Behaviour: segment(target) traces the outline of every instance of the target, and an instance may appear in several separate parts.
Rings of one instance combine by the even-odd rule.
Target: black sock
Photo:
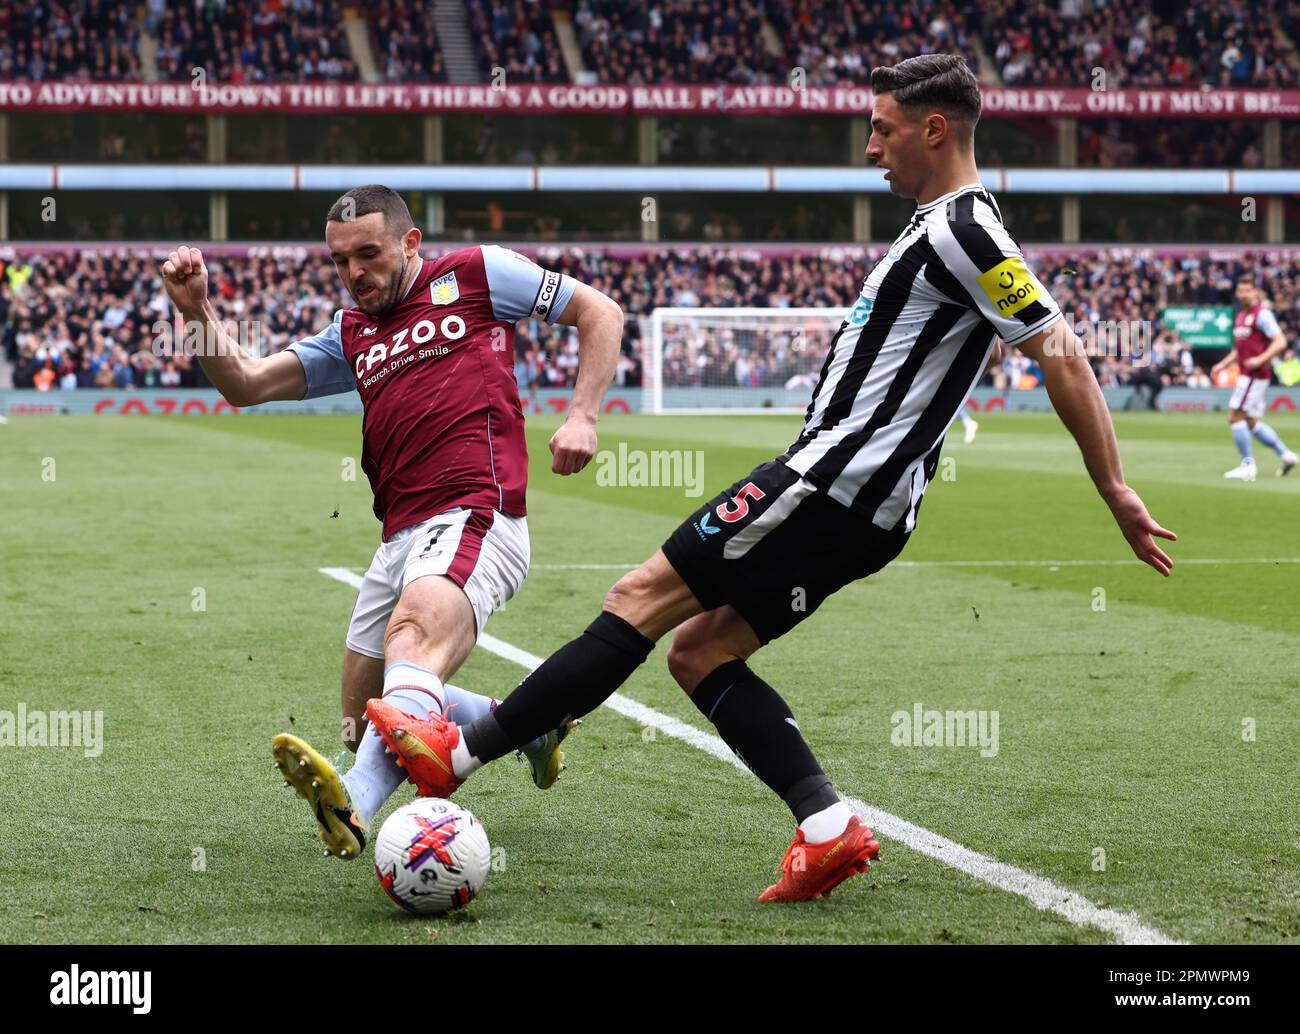
[[[485,764],[519,748],[560,725],[565,719],[582,717],[603,703],[646,659],[655,644],[627,622],[611,612],[603,612],[580,637],[563,646],[523,680],[517,688],[491,712],[461,729],[467,750]]]
[[[701,681],[692,695],[692,701],[717,729],[721,737],[754,774],[783,799],[798,822],[838,801],[839,797],[795,725],[791,711],[778,693],[750,670],[743,661],[737,660],[721,665]]]

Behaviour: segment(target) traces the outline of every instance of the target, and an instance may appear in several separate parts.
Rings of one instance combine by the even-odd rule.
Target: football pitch
[[[0,429],[3,577],[0,583],[0,710],[13,713],[102,712],[101,744],[0,746],[6,819],[1,851],[0,938],[7,942],[1092,943],[1165,938],[1193,942],[1279,942],[1300,936],[1300,474],[1276,479],[1272,454],[1255,445],[1262,477],[1253,485],[1222,480],[1237,456],[1220,414],[1115,414],[1128,478],[1161,523],[1179,533],[1172,579],[1138,565],[1094,493],[1072,440],[1052,415],[987,415],[972,446],[951,433],[912,540],[895,566],[844,591],[751,663],[785,698],[839,790],[880,813],[881,861],[826,900],[791,907],[756,904],[794,831],[786,808],[749,774],[718,754],[711,728],[667,675],[664,641],[622,690],[620,708],[595,711],[568,744],[569,768],[554,789],[539,793],[513,757],[478,772],[457,796],[483,820],[496,856],[482,896],[449,918],[409,918],[386,900],[369,864],[325,859],[304,802],[282,787],[269,755],[272,735],[290,730],[337,754],[339,659],[355,590],[345,582],[365,569],[379,538],[359,457],[359,417],[14,417]],[[546,444],[556,419],[530,419],[532,572],[521,593],[487,626],[497,653],[480,647],[451,682],[504,697],[527,671],[519,661],[545,656],[585,628],[620,571],[648,556],[689,512],[795,437],[797,417],[606,417],[599,448],[701,453],[703,496],[684,488],[597,484],[595,465],[574,478],[552,476]],[[964,746],[931,725],[927,711],[973,713],[992,738]],[[1295,448],[1300,417],[1277,414],[1269,420]],[[406,784],[375,822],[414,794]]]

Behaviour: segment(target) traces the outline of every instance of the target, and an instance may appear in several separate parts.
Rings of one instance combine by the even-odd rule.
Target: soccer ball
[[[417,799],[399,808],[383,823],[375,842],[375,871],[384,890],[401,907],[415,914],[442,914],[465,905],[477,895],[486,880],[490,863],[490,845],[482,824],[469,810],[451,801],[432,797]]]

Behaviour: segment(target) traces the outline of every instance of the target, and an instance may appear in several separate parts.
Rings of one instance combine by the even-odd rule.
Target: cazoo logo
[[[1005,260],[979,276],[978,282],[986,295],[995,305],[1000,315],[1011,316],[1037,300],[1041,295],[1042,287],[1025,265],[1022,257],[1014,256]]]
[[[464,319],[457,315],[448,315],[438,323],[427,319],[419,321],[412,327],[404,328],[394,336],[391,346],[386,342],[377,342],[364,352],[358,353],[355,362],[355,369],[358,380],[367,375],[378,365],[407,351],[411,345],[425,345],[439,335],[449,340],[458,340],[466,334],[466,325]]]

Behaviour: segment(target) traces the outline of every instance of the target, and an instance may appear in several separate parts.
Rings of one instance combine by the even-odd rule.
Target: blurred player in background
[[[340,196],[326,217],[326,245],[356,308],[337,311],[329,328],[266,358],[250,356],[226,336],[208,297],[208,275],[199,249],[181,246],[171,253],[162,270],[167,292],[187,323],[203,325],[205,344],[199,358],[210,381],[236,407],[359,391],[364,408],[362,467],[370,479],[383,539],[364,578],[347,633],[342,679],[343,739],[358,757],[345,776],[302,739],[283,733],[272,745],[278,768],[312,808],[328,853],[354,859],[361,851],[370,819],[405,777],[371,728],[357,741],[367,700],[382,696],[412,714],[446,714],[464,721],[487,715],[496,701],[445,684],[470,653],[488,617],[519,591],[531,558],[524,502],[528,467],[523,415],[513,371],[515,322],[528,317],[578,327],[581,365],[566,420],[550,441],[554,472],[565,476],[582,470],[595,453],[597,414],[620,352],[622,309],[605,295],[502,247],[475,246],[425,261],[419,254],[421,237],[401,196],[386,187],[370,184]],[[558,775],[567,721],[525,745],[536,785],[546,789]]]
[[[970,444],[974,442],[980,426],[969,413],[964,405],[959,411],[958,418],[963,427],[963,438],[964,444]],[[1002,352],[1001,345],[995,341],[989,361],[982,376],[986,375],[998,365],[1002,358]]]
[[[1235,363],[1241,368],[1230,402],[1229,427],[1242,459],[1239,465],[1223,474],[1225,478],[1254,482],[1258,473],[1251,441],[1252,436],[1278,453],[1281,462],[1276,474],[1287,475],[1300,459],[1283,442],[1271,426],[1263,422],[1272,361],[1286,350],[1286,341],[1274,313],[1265,306],[1266,296],[1256,285],[1253,275],[1243,274],[1237,280],[1234,293],[1241,308],[1234,318],[1234,346],[1212,369],[1212,377]]]

